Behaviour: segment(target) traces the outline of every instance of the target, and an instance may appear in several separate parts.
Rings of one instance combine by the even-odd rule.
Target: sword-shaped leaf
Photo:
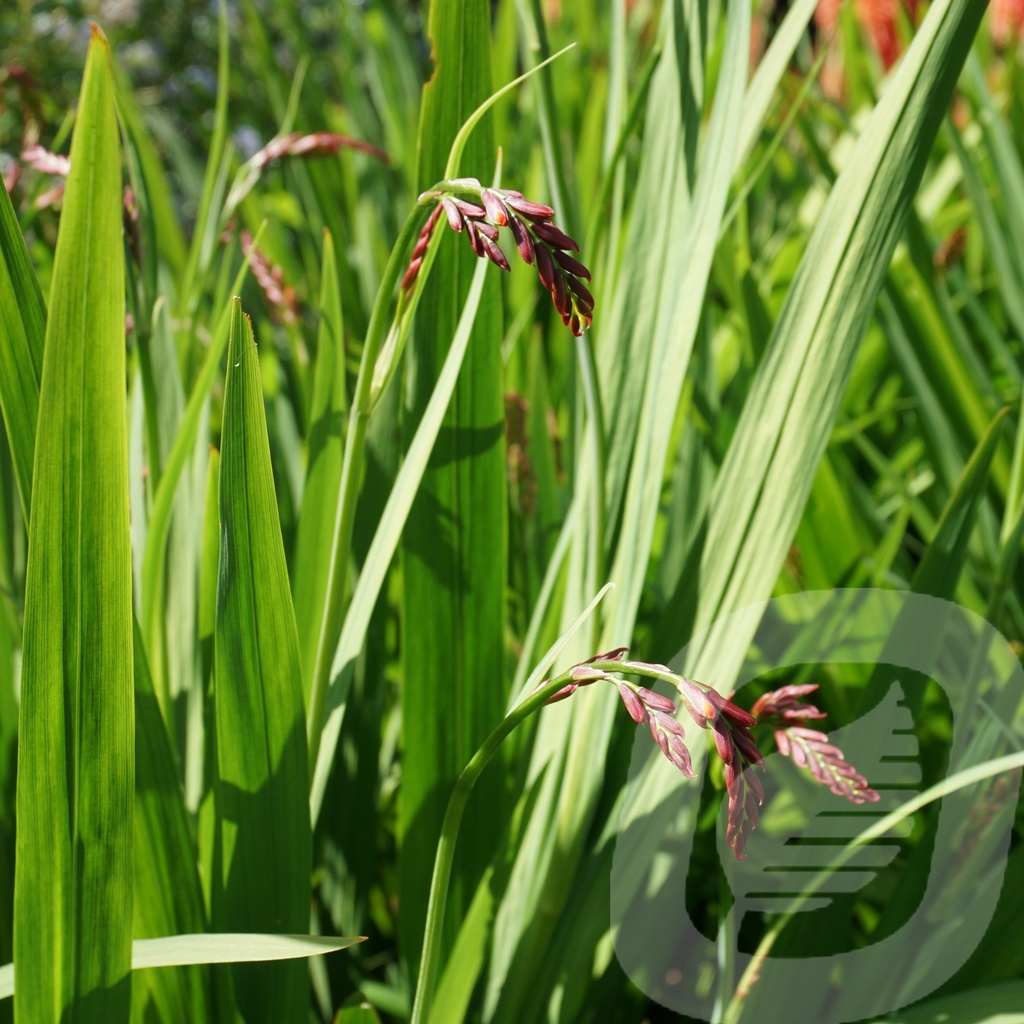
[[[309,924],[311,837],[308,803],[308,763],[298,641],[276,501],[257,352],[251,326],[237,298],[232,303],[220,470],[220,547],[215,639],[214,689],[217,757],[216,812],[221,873],[213,881],[211,914],[215,929],[301,933]],[[299,963],[235,968],[235,987],[244,1017],[249,1024],[303,1019],[308,999],[306,968]]]
[[[125,322],[120,160],[110,49],[99,29],[94,29],[86,64],[54,264],[41,384],[33,480],[35,511],[30,520],[20,724],[14,950],[18,984],[17,1017],[21,1022],[115,1022],[128,1020],[132,905],[132,862],[134,781],[131,568],[125,399]]]

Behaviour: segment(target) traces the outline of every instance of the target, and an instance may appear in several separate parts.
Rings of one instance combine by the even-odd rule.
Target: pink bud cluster
[[[348,136],[322,131],[305,135],[295,132],[274,138],[255,154],[251,162],[259,171],[274,160],[287,156],[297,156],[301,157],[334,155],[341,148],[354,149],[374,157],[384,163],[389,163],[387,154],[368,143]]]
[[[465,178],[444,182],[444,188],[433,189],[420,196],[420,203],[436,201],[437,205],[428,224],[432,232],[436,213],[442,209],[452,230],[465,234],[474,253],[479,257],[488,259],[503,270],[510,270],[508,259],[497,243],[500,227],[509,227],[520,256],[527,265],[535,266],[542,284],[547,289],[564,324],[578,337],[593,322],[594,298],[584,282],[590,282],[591,276],[586,266],[569,253],[579,253],[579,244],[553,224],[554,211],[551,207],[530,201],[517,191],[482,187],[477,179]],[[415,252],[402,287],[407,289],[415,280],[417,268]],[[472,193],[480,202],[460,198],[455,191]]]
[[[619,649],[595,656],[573,667],[569,672],[571,682],[550,697],[548,703],[567,698],[580,686],[604,679],[615,686],[631,718],[639,725],[647,724],[654,740],[668,761],[688,778],[695,777],[683,727],[676,717],[678,708],[676,702],[648,688],[617,678],[624,673],[671,679],[679,693],[682,705],[697,726],[712,731],[716,749],[724,764],[728,806],[727,841],[738,859],[743,859],[743,848],[751,831],[756,825],[764,794],[763,787],[753,768],[764,769],[764,762],[750,729],[757,722],[753,716],[708,686],[683,678],[664,666],[624,660],[627,649]],[[618,662],[614,676],[596,665],[609,661]]]
[[[840,749],[830,743],[826,733],[805,726],[807,721],[826,717],[825,713],[802,699],[819,688],[816,684],[787,685],[762,695],[751,709],[758,723],[770,723],[776,726],[774,736],[777,748],[782,755],[790,757],[800,767],[808,769],[815,780],[829,788],[831,792],[856,804],[879,801],[879,794],[868,785],[867,779],[848,762]]]
[[[242,230],[240,237],[242,248],[249,257],[251,270],[253,275],[263,292],[273,315],[285,323],[292,324],[297,322],[299,317],[299,307],[294,288],[285,283],[282,268],[271,263],[267,255],[253,245],[253,237],[248,231]]]

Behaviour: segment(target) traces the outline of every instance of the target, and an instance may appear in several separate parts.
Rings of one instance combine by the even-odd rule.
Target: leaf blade
[[[20,1019],[56,1023],[68,1012],[80,1021],[128,1020],[132,896],[132,801],[134,797],[131,592],[124,339],[124,266],[121,233],[121,171],[111,58],[106,40],[95,26],[86,63],[54,266],[43,363],[33,484],[40,505],[30,524],[18,785],[18,830],[15,893],[15,959],[18,969]]]

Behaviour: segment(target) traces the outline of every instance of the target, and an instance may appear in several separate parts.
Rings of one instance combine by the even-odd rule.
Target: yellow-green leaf
[[[134,795],[132,622],[125,389],[125,323],[120,158],[110,51],[102,34],[94,28],[83,81],[53,271],[42,373],[33,479],[34,507],[29,529],[17,801],[18,823],[15,898],[16,1019],[24,1024],[97,1021],[111,1024],[128,1019],[132,906],[132,811]]]
[[[225,392],[220,474],[220,553],[215,633],[214,692],[217,758],[216,799],[217,830],[214,862],[222,865],[212,891],[212,922],[217,930],[301,933],[309,925],[311,834],[308,804],[308,760],[298,643],[274,487],[257,351],[250,323],[237,298],[232,303],[228,368]],[[234,967],[239,1005],[248,1024],[299,1020],[305,1017],[308,1000],[307,972],[301,963]]]

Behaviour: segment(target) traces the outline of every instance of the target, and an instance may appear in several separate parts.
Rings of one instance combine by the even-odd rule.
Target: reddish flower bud
[[[535,251],[537,271],[542,284],[549,292],[553,292],[556,274],[559,278],[561,274],[557,272],[551,259],[550,252],[546,246],[537,246]]]
[[[580,247],[577,242],[552,224],[548,223],[538,223],[534,225],[534,233],[541,239],[558,249],[569,249],[578,252]]]
[[[586,266],[567,253],[559,249],[555,249],[552,254],[554,258],[562,268],[571,274],[581,278],[589,282],[591,279],[591,274]]]
[[[681,771],[683,775],[689,778],[696,778],[693,770],[689,751],[680,737],[673,735],[668,738],[668,748],[665,752],[666,756],[671,763]]]
[[[521,257],[527,265],[533,265],[535,258],[533,241],[527,228],[519,218],[513,215],[510,219],[509,224]]]
[[[476,230],[482,235],[496,242],[499,237],[500,233],[498,228],[492,224],[485,221],[480,221],[475,223]]]
[[[647,717],[647,714],[643,704],[632,688],[624,683],[619,683],[617,687],[622,700],[628,712],[633,720],[638,724],[643,724]]]
[[[739,707],[709,686],[706,692],[708,698],[726,718],[738,725],[748,728],[757,723],[753,715]]]
[[[417,258],[411,262],[402,280],[401,285],[401,290],[408,290],[414,283],[423,260]]]
[[[545,704],[551,704],[567,698],[573,694],[577,688],[577,684],[570,684],[557,691],[546,700]]]
[[[597,654],[585,660],[584,664],[590,664],[597,661],[620,661],[629,649],[625,647],[620,647],[608,652]]]
[[[592,295],[583,283],[575,277],[571,276],[567,276],[566,280],[569,288],[577,297],[578,301],[590,311],[592,311],[594,306],[594,299]]]
[[[472,248],[477,257],[482,257],[486,254],[481,243],[481,239],[474,222],[466,220],[466,231]]]
[[[656,718],[652,714],[648,721],[652,737],[666,755],[668,754],[668,735],[660,729]]]
[[[710,725],[718,754],[724,762],[728,763],[733,760],[733,746],[731,736],[727,727],[719,719]]]
[[[573,667],[570,671],[570,676],[573,682],[579,685],[587,685],[599,680],[608,679],[607,674],[599,670],[593,669],[584,663]]]
[[[567,324],[572,312],[572,309],[566,288],[564,275],[560,272],[555,272],[554,286],[551,292],[555,307],[561,315],[565,324]]]
[[[670,714],[676,713],[676,704],[670,699],[659,694],[652,690],[645,687],[639,687],[637,691],[639,697],[649,708]]]
[[[493,241],[485,235],[481,234],[479,238],[480,243],[487,257],[496,265],[506,271],[510,271],[510,266],[501,248]]]
[[[500,226],[504,226],[508,224],[509,218],[508,212],[504,204],[497,194],[490,189],[484,189],[481,194],[481,199],[489,217],[493,223]]]
[[[651,719],[656,722],[659,728],[668,733],[679,736],[684,736],[684,731],[682,725],[670,714],[666,712],[658,710],[650,710]]]
[[[549,220],[554,216],[554,211],[551,207],[526,200],[520,193],[503,192],[505,204],[527,219],[536,223]]]
[[[457,198],[453,198],[452,201],[464,216],[476,220],[480,220],[486,215],[486,211],[482,206]]]
[[[441,204],[448,219],[449,224],[452,229],[457,232],[461,232],[463,228],[463,219],[457,205],[448,196],[441,199]]]
[[[733,740],[746,760],[761,767],[764,765],[763,757],[757,747],[753,737],[746,729],[738,728],[732,731]]]

